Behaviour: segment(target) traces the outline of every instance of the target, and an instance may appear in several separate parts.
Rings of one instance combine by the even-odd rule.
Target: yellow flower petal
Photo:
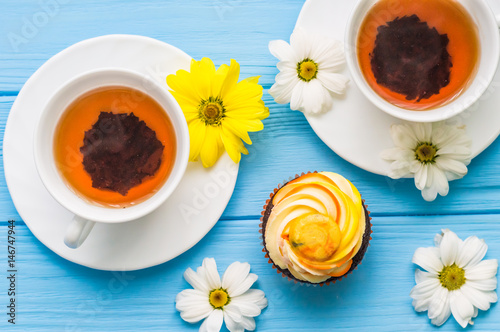
[[[255,77],[250,77],[243,80],[241,81],[245,81],[251,83],[258,84],[260,77],[261,76],[253,76]]]
[[[221,152],[219,148],[223,145],[220,136],[220,130],[218,127],[210,126],[206,126],[206,133],[202,148],[200,152],[200,155],[203,166],[207,168],[213,166],[217,160],[220,156],[220,152]]]
[[[221,97],[224,101],[226,98],[236,86],[238,81],[240,71],[240,67],[239,65],[235,60],[231,59],[231,62],[229,67],[227,71],[226,77],[221,87],[220,94]]]
[[[223,123],[222,124],[223,126],[228,128],[231,132],[240,138],[246,143],[250,145],[252,144],[252,142],[248,134],[248,133],[245,129],[244,125],[243,125],[237,120],[232,119],[227,117],[223,119]]]
[[[232,107],[226,109],[226,116],[237,119],[239,118],[248,119],[256,119],[263,120],[269,116],[269,109],[264,106],[263,102],[261,103],[249,103],[243,107],[234,108]]]
[[[202,60],[198,62],[191,60],[197,63],[194,65],[192,61],[191,69],[192,81],[191,89],[193,89],[196,91],[200,101],[208,99],[211,95],[212,89],[212,82],[214,81],[215,73],[215,67],[212,61],[208,58],[202,58]]]
[[[216,71],[212,85],[212,91],[211,95],[215,97],[216,96],[220,96],[221,94],[221,90],[229,70],[229,66],[225,64],[222,64]]]
[[[258,102],[262,99],[263,93],[263,87],[257,84],[241,81],[234,88],[231,92],[227,94],[224,100],[226,105],[230,105],[233,107],[240,107],[241,104],[245,104],[251,102]]]
[[[222,128],[222,133],[221,137],[225,148],[228,154],[235,163],[239,163],[241,159],[241,153],[248,154],[248,151],[242,142],[240,138],[239,138],[230,131],[223,127]]]
[[[196,92],[192,87],[192,82],[190,73],[189,73],[184,70],[178,70],[175,75],[168,75],[166,80],[168,87],[179,95],[182,95],[185,100],[189,101],[194,104],[199,104],[200,100]]]
[[[232,119],[239,123],[240,126],[246,131],[252,132],[259,131],[263,130],[264,126],[262,122],[258,119],[251,119],[235,118],[237,119],[230,118]]]
[[[190,138],[190,150],[189,161],[195,161],[197,160],[205,140],[206,132],[206,127],[203,121],[195,120],[190,122],[188,126]]]
[[[189,125],[192,121],[196,121],[201,122],[197,113],[188,113],[184,112],[184,114],[186,121],[188,125],[189,127]]]
[[[184,97],[186,96],[182,94],[175,91],[169,91],[176,100],[184,113],[185,114],[198,114],[198,106],[199,104],[194,103],[192,99],[190,98]]]

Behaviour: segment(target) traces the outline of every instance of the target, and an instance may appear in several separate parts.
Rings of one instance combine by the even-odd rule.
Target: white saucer
[[[180,184],[165,204],[149,215],[135,221],[119,224],[97,224],[84,244],[76,250],[67,248],[63,242],[65,230],[73,215],[57,203],[46,190],[37,174],[33,157],[33,132],[41,111],[48,99],[59,86],[75,76],[89,70],[104,67],[126,68],[148,74],[166,87],[165,77],[179,69],[189,69],[191,58],[179,49],[165,43],[147,37],[124,35],[111,35],[91,39],[75,44],[51,58],[27,81],[16,100],[9,115],[4,138],[4,165],[7,184],[15,206],[26,224],[35,236],[50,249],[67,260],[95,269],[128,271],[150,267],[170,260],[181,254],[199,242],[218,221],[231,197],[236,182],[239,166],[232,161],[226,153],[215,166],[207,170],[199,163],[190,163]]]
[[[312,128],[322,141],[341,157],[347,161],[367,171],[378,174],[387,175],[389,171],[389,164],[379,157],[380,152],[393,146],[389,130],[391,124],[403,121],[392,117],[377,108],[372,104],[364,96],[351,79],[345,96],[335,98],[332,110],[319,116],[305,115]],[[500,101],[500,66],[491,86],[476,104],[450,121],[459,121],[466,125],[468,134],[473,138],[472,151],[474,158],[490,145],[500,135],[500,113],[499,109]],[[356,1],[334,0],[307,0],[300,13],[296,25],[314,33],[319,33],[338,40],[343,41],[347,21]],[[350,77],[349,71],[345,67],[342,73]]]

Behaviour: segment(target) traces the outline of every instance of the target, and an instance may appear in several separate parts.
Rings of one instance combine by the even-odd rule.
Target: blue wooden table
[[[248,261],[259,278],[256,286],[265,291],[270,305],[257,320],[257,331],[436,331],[425,315],[414,313],[409,293],[414,284],[414,268],[410,260],[416,247],[432,245],[433,236],[443,228],[450,228],[463,238],[474,235],[484,238],[489,246],[487,258],[500,258],[500,140],[471,162],[467,178],[451,183],[450,194],[431,203],[424,202],[411,180],[395,181],[360,170],[339,158],[316,136],[301,113],[290,111],[288,105],[275,104],[267,91],[275,80],[277,60],[270,55],[267,46],[271,39],[288,39],[304,0],[271,1],[265,0],[127,0],[1,0],[0,12],[0,132],[2,136],[10,109],[25,81],[49,58],[63,49],[81,40],[105,34],[137,34],[156,38],[181,48],[196,59],[208,55],[218,66],[233,58],[240,62],[242,77],[260,75],[265,90],[264,99],[272,114],[265,121],[265,131],[252,135],[254,143],[248,156],[243,157],[234,195],[219,222],[201,242],[178,258],[156,267],[127,273],[115,273],[93,270],[64,260],[42,245],[25,226],[12,203],[1,167],[0,194],[0,309],[0,331],[196,331],[200,325],[191,325],[181,320],[174,303],[176,294],[189,286],[181,275],[186,268],[199,266],[204,257],[215,257],[221,272],[233,261]],[[258,228],[261,209],[270,192],[278,183],[292,175],[309,170],[328,170],[343,174],[357,186],[366,200],[373,217],[373,240],[362,265],[349,278],[329,287],[302,287],[289,282],[276,274],[262,254]],[[16,219],[18,276],[17,285],[17,314],[15,327],[7,323],[7,222]],[[472,331],[500,331],[500,307],[495,304],[488,313],[481,312]],[[439,331],[462,330],[451,318]]]

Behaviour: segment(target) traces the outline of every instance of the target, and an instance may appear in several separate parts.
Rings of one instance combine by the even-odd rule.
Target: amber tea
[[[139,203],[152,196],[166,181],[174,165],[176,153],[176,137],[172,123],[163,109],[154,99],[140,91],[128,87],[110,86],[93,90],[76,99],[64,112],[56,129],[54,143],[54,154],[58,170],[70,188],[81,197],[95,204],[110,207],[125,207]]]
[[[403,108],[414,110],[427,110],[447,104],[456,98],[469,86],[477,71],[480,47],[477,27],[472,18],[463,6],[455,0],[378,0],[368,12],[358,33],[357,52],[360,67],[366,80],[373,90],[390,103]]]

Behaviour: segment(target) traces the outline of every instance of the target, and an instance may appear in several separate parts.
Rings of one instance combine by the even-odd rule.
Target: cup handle
[[[95,225],[95,222],[87,220],[75,215],[73,219],[66,232],[64,239],[64,243],[70,248],[75,249],[79,247],[86,239]]]

